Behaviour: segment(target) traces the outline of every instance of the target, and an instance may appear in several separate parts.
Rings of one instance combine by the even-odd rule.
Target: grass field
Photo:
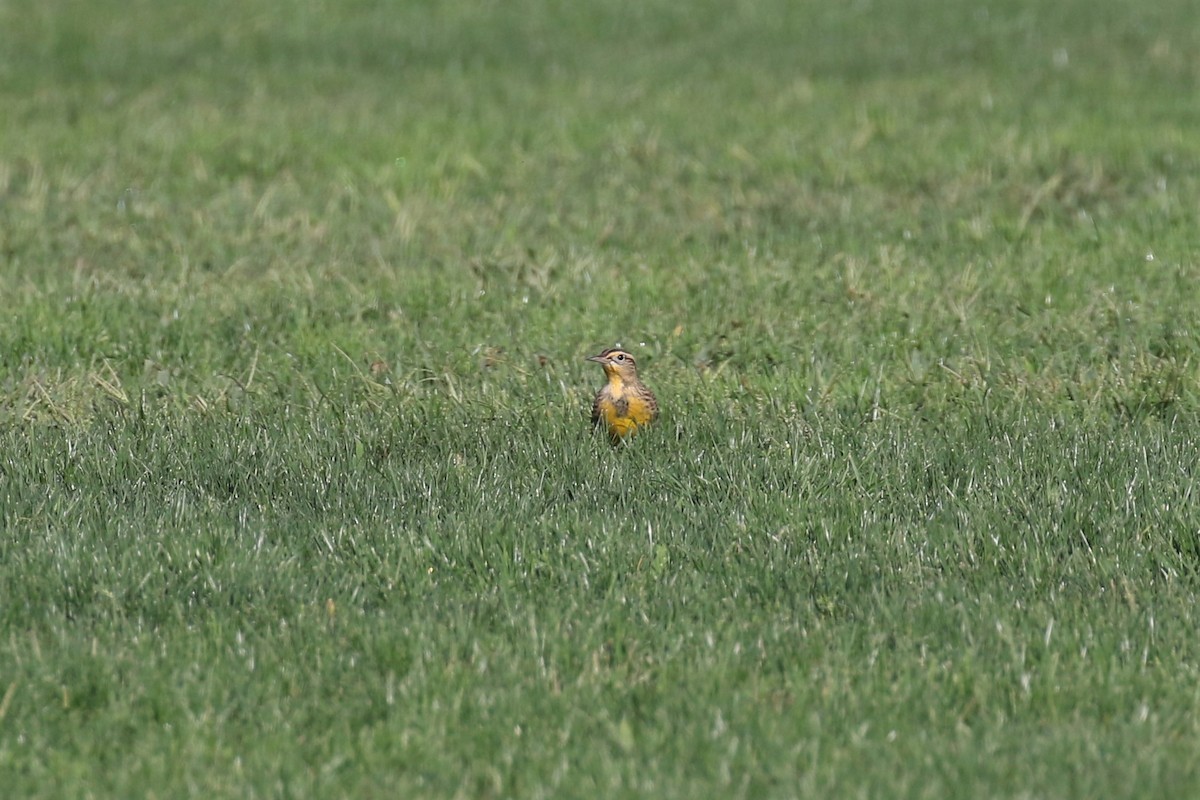
[[[0,778],[6,798],[421,797],[439,798],[1184,797],[1200,795],[1200,500],[1200,204],[1200,36],[1192,0],[753,2],[211,2],[16,0],[0,4]],[[665,409],[660,425],[617,450],[590,432],[586,413],[602,375],[582,358],[617,342],[634,351]]]

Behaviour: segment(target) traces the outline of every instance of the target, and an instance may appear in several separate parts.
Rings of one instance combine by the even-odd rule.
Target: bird
[[[604,425],[612,443],[616,444],[635,434],[658,417],[659,409],[655,395],[640,381],[634,356],[621,348],[611,348],[586,359],[601,364],[608,382],[595,395],[592,410],[592,421],[594,426]]]

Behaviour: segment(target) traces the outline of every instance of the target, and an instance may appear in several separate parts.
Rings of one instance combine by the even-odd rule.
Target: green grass
[[[1038,2],[692,3],[184,3],[81,1],[0,5],[0,783],[7,797],[1186,797],[1200,793],[1200,706],[1198,441],[1200,430],[1200,165],[1198,32],[1192,3]],[[588,430],[587,410],[600,373],[582,357],[617,342],[634,350],[665,411],[660,425],[617,450]]]

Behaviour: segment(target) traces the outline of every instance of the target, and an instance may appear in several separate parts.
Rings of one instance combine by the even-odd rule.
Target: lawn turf
[[[1200,792],[1197,463],[1200,182],[1200,34],[1191,2],[897,2],[297,3],[75,2],[0,5],[0,783],[9,797],[1184,797]],[[587,409],[601,376],[583,357],[618,342],[634,352],[665,410],[659,426],[616,450],[588,430]]]

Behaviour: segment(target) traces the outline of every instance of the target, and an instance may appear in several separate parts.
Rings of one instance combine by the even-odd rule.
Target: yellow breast
[[[644,425],[652,421],[657,411],[656,407],[648,394],[627,395],[628,404],[626,418],[631,421],[634,426]]]
[[[595,403],[596,416],[603,420],[610,435],[614,439],[623,438],[636,432],[638,428],[652,422],[657,414],[657,404],[651,393],[643,387],[636,388],[610,383],[597,396]]]

